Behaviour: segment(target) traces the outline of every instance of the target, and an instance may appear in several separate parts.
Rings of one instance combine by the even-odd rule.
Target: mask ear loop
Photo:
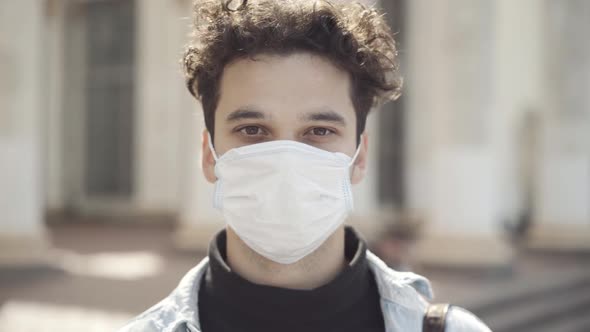
[[[215,161],[219,161],[217,160],[219,159],[216,153],[215,149],[212,144],[212,140],[211,135],[208,131],[208,144],[209,148],[213,155]]]
[[[360,152],[363,141],[362,135],[360,138],[360,142],[348,166],[350,167],[351,166],[354,164]]]

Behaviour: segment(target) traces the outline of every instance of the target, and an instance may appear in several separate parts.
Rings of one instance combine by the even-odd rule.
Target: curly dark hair
[[[357,116],[357,136],[364,131],[367,116],[371,108],[389,100],[395,100],[400,94],[402,80],[399,74],[396,45],[391,31],[383,17],[377,10],[363,5],[322,0],[250,0],[196,0],[194,4],[194,18],[192,35],[183,58],[184,71],[188,90],[202,103],[206,127],[213,137],[215,112],[219,98],[219,84],[224,67],[231,61],[260,54],[272,54],[285,55],[296,52],[308,52],[324,57],[351,75],[351,99]]]

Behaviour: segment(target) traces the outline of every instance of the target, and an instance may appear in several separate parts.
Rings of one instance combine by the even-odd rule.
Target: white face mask
[[[353,158],[343,153],[333,153],[294,141],[282,140],[255,144],[233,149],[218,157],[210,142],[209,146],[216,160],[215,171],[217,178],[214,200],[214,206],[222,212],[226,222],[249,247],[264,257],[281,264],[290,264],[298,261],[318,248],[344,221],[353,209],[353,201],[350,178],[350,168],[359,152],[360,145]]]

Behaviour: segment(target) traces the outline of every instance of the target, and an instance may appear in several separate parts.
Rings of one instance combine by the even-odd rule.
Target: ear
[[[215,164],[215,159],[212,152],[209,147],[209,138],[208,131],[205,129],[202,134],[202,149],[201,160],[202,168],[204,175],[208,182],[213,183],[217,181],[214,170]]]
[[[365,176],[367,163],[368,153],[368,135],[365,131],[361,136],[361,139],[359,148],[359,152],[355,161],[353,165],[351,177],[351,184],[355,185],[359,183],[363,180]]]

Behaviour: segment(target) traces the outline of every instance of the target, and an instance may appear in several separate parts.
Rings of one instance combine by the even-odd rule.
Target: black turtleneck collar
[[[232,271],[226,262],[226,232],[221,230],[210,244],[209,253],[210,265],[201,286],[199,297],[199,311],[203,332],[226,331],[269,331],[273,328],[288,332],[290,328],[309,331],[320,331],[328,326],[335,327],[334,323],[345,324],[343,327],[353,328],[352,323],[357,328],[368,325],[383,326],[378,294],[373,276],[366,259],[366,244],[350,226],[345,228],[345,256],[349,264],[331,281],[327,284],[311,290],[295,290],[255,284],[241,277]],[[354,321],[347,324],[347,319]],[[373,331],[383,331],[378,328]]]

